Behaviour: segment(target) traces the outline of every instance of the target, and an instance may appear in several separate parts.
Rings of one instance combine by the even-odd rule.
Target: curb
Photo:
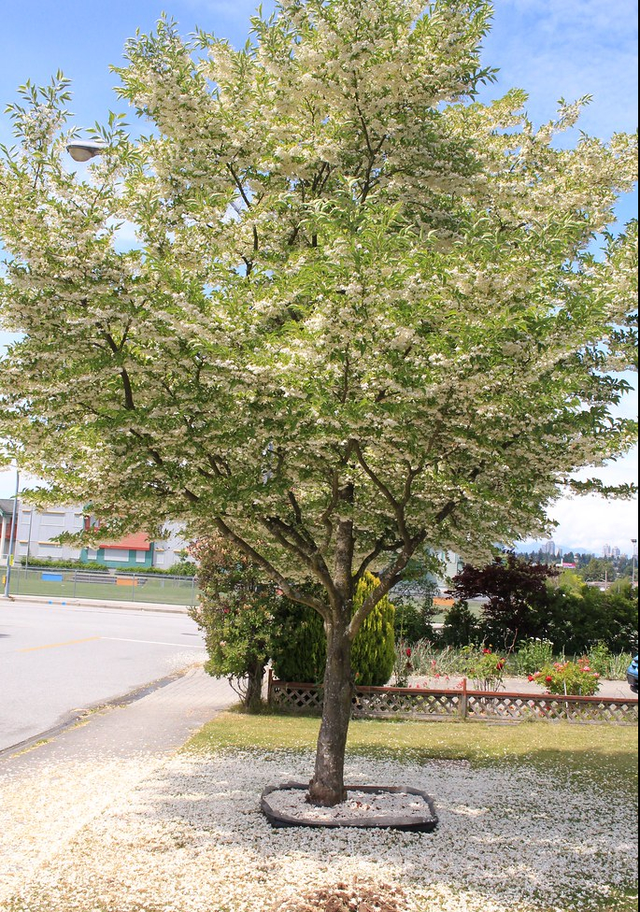
[[[0,750],[0,762],[10,759],[28,750],[39,743],[51,740],[91,715],[104,710],[108,710],[128,705],[137,701],[151,693],[176,681],[188,673],[193,666],[191,666],[147,684],[142,685],[124,694],[105,701],[100,701],[80,709],[69,711],[60,722],[46,730],[15,744]]]
[[[0,599],[0,606],[3,602],[22,603],[32,603],[70,607],[104,607],[108,608],[133,609],[163,613],[187,614],[190,606],[161,603],[105,600],[99,599],[66,598],[56,597],[20,595],[10,595]]]

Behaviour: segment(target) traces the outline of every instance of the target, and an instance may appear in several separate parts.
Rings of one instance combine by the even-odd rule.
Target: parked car
[[[638,693],[638,655],[636,655],[627,669],[627,681],[633,693]]]

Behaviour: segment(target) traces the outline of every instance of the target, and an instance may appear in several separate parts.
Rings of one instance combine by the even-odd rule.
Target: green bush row
[[[185,561],[177,562],[168,568],[148,567],[121,567],[115,568],[106,566],[102,563],[95,561],[85,561],[66,559],[31,558],[19,557],[19,567],[31,569],[59,569],[80,570],[101,571],[107,573],[116,569],[118,573],[156,574],[163,575],[195,577],[197,568],[193,563]]]

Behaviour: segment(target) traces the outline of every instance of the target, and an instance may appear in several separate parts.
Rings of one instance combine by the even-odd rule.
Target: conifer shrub
[[[468,602],[464,600],[455,601],[451,608],[445,614],[443,626],[440,633],[440,641],[442,646],[463,647],[478,643],[482,638],[481,627],[478,620],[469,607]]]
[[[352,649],[352,670],[357,684],[364,686],[382,686],[387,683],[393,673],[395,658],[395,646],[394,625],[395,607],[386,595],[364,621],[354,641]],[[371,573],[367,572],[359,583],[354,600],[354,611],[358,608],[379,584],[378,579]]]
[[[272,666],[274,674],[277,678],[284,681],[306,683],[320,683],[323,679],[326,657],[326,638],[323,619],[315,610],[282,597],[275,608],[270,641]]]
[[[277,679],[293,682],[320,684],[323,680],[326,657],[326,637],[322,618],[312,609],[289,601],[283,598],[275,611],[271,639],[271,655],[273,671]],[[393,671],[395,655],[394,640],[394,607],[388,597],[384,597],[365,620],[353,643],[352,652],[352,671],[356,684],[366,686],[380,686],[386,684]],[[359,607],[369,594],[379,583],[373,574],[367,573],[358,585],[354,601],[354,611]]]

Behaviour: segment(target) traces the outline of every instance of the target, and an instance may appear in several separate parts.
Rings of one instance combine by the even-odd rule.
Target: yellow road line
[[[98,636],[94,636],[88,638],[69,641],[58,643],[50,644],[18,650],[18,652],[24,653],[34,651],[51,648],[54,648],[71,645],[102,639]]]

